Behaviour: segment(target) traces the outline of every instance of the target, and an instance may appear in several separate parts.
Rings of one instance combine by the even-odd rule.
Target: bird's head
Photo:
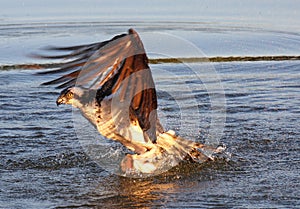
[[[70,87],[65,89],[61,92],[61,93],[59,97],[57,98],[56,102],[57,106],[61,105],[62,104],[70,104],[75,107],[81,106],[80,105],[81,102],[79,100],[82,96],[84,94],[84,90],[82,88],[78,87]]]

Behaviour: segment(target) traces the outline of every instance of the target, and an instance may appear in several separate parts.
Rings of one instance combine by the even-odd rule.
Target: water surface
[[[229,62],[210,63],[219,75],[225,92],[226,104],[226,119],[225,128],[221,140],[228,148],[231,158],[201,165],[189,164],[181,165],[162,175],[144,179],[130,179],[109,173],[86,154],[75,132],[71,107],[56,107],[55,101],[60,92],[51,87],[39,86],[42,82],[50,80],[52,76],[34,76],[35,70],[12,69],[0,72],[0,205],[4,208],[83,208],[91,207],[116,208],[245,208],[294,208],[300,205],[299,196],[300,127],[298,122],[300,118],[300,61]],[[142,32],[153,31],[170,33],[189,40],[210,57],[216,56],[247,55],[255,56],[268,55],[299,55],[300,41],[299,34],[245,27],[230,27],[220,28],[215,25],[196,23],[152,23],[138,22],[132,23],[92,22],[64,23],[25,23],[6,25],[1,24],[1,64],[19,64],[40,62],[24,55],[42,46],[51,44],[71,45],[98,41],[109,38],[113,35],[124,32],[131,26]],[[158,91],[168,89],[169,95],[178,95],[177,99],[185,104],[182,108],[190,117],[185,130],[178,130],[179,121],[178,108],[171,98],[159,92],[160,114],[167,126],[180,132],[185,137],[204,142],[210,123],[211,104],[208,93],[200,81],[186,79],[180,86],[176,79],[170,79],[159,73],[159,69],[176,74],[180,78],[189,78],[190,72],[186,65],[175,63],[152,64],[151,66]],[[193,84],[200,88],[187,92],[184,86]],[[194,112],[198,111],[201,117],[195,127]],[[118,145],[114,144],[112,149],[120,149]],[[145,43],[146,49],[151,43]],[[196,98],[197,104],[193,105]]]

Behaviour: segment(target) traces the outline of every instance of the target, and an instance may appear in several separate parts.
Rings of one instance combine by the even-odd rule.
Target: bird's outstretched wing
[[[57,85],[57,88],[67,88],[76,85],[95,90],[97,90],[97,99],[99,104],[104,97],[113,95],[115,104],[123,103],[125,105],[127,100],[129,110],[125,110],[129,113],[130,120],[137,121],[139,125],[149,139],[153,142],[156,140],[157,100],[156,91],[150,69],[148,65],[148,59],[141,40],[138,35],[133,29],[129,29],[128,34],[124,34],[118,35],[111,39],[103,42],[86,45],[75,46],[71,47],[54,47],[49,49],[67,53],[62,55],[52,56],[38,56],[42,58],[55,59],[66,59],[67,61],[63,63],[57,68],[41,73],[44,74],[63,74],[58,78],[42,84],[45,85]]]

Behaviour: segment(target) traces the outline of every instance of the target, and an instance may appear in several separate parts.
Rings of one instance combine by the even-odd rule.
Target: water
[[[71,107],[56,107],[55,100],[60,93],[53,88],[40,86],[40,83],[50,80],[53,76],[34,76],[35,70],[12,69],[0,71],[0,205],[4,208],[78,208],[98,207],[107,208],[292,208],[297,208],[300,204],[299,194],[300,130],[299,124],[300,114],[300,61],[294,60],[285,61],[237,62],[217,62],[211,64],[219,76],[225,92],[226,104],[226,123],[221,140],[228,148],[230,158],[200,165],[190,164],[183,164],[162,175],[144,179],[130,179],[112,174],[96,163],[86,154],[75,132]],[[124,32],[130,27],[134,27],[141,33],[149,31],[166,32],[189,40],[209,56],[222,56],[299,55],[300,36],[296,33],[249,27],[224,27],[203,23],[182,23],[136,22],[132,23],[112,22],[72,22],[48,23],[21,23],[17,25],[1,25],[1,65],[39,62],[23,55],[48,44],[69,45],[92,42],[106,39],[116,34]],[[178,95],[179,107],[164,92],[159,92],[160,114],[167,126],[181,132],[182,136],[201,141],[205,140],[210,123],[211,104],[208,93],[202,84],[190,78],[187,66],[175,63],[164,63],[151,65],[158,90],[168,89],[169,95]],[[197,89],[188,92],[173,79],[161,74],[159,69],[169,72],[174,72],[189,85],[196,84]],[[179,130],[178,110],[187,113],[186,129]],[[199,111],[201,118],[195,123],[195,111]],[[145,41],[146,50],[150,48],[151,43]],[[200,67],[208,64],[199,63]],[[118,150],[119,145],[112,145]]]

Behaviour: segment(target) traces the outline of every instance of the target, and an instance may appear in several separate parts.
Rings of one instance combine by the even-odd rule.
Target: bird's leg
[[[130,155],[132,154],[127,154],[124,158],[121,163],[121,170],[126,174],[138,174],[142,173],[147,174],[154,173],[164,167],[164,161],[167,160],[166,156],[164,155],[165,153],[163,149],[157,146],[153,146],[152,149],[142,154],[136,154]]]

